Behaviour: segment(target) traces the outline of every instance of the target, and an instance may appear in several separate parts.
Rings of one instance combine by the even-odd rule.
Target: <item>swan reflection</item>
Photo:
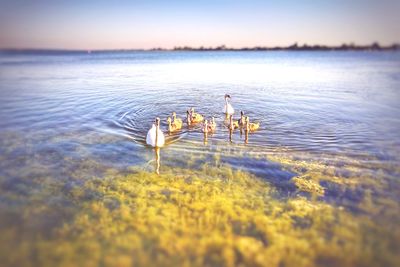
[[[155,170],[156,174],[158,174],[159,176],[160,172],[160,149],[161,148],[157,147],[155,149]]]
[[[246,128],[244,132],[245,132],[245,138],[244,143],[247,144],[248,144],[249,134],[249,132]]]

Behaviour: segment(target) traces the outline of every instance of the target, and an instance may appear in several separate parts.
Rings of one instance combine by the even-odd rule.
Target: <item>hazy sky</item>
[[[199,0],[195,1],[183,0],[130,0],[64,0],[0,0],[0,48],[54,48],[77,49],[122,49],[185,46],[215,46],[223,44],[232,47],[289,45],[295,42],[299,43],[337,45],[343,43],[369,44],[375,41],[385,44],[400,42],[400,0],[282,0],[272,1],[250,0]]]

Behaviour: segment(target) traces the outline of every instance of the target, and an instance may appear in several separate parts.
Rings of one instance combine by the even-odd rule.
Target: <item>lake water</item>
[[[67,215],[56,214],[50,219],[38,212],[44,221],[28,227],[30,215],[22,216],[33,199],[44,192],[42,180],[46,176],[46,184],[59,183],[65,188],[81,187],[89,180],[105,177],[111,172],[121,175],[139,171],[153,174],[157,167],[155,151],[145,144],[145,135],[156,117],[161,117],[161,127],[166,135],[166,146],[160,150],[160,175],[173,170],[191,170],[201,172],[204,165],[230,168],[234,171],[240,170],[263,181],[275,190],[271,197],[285,203],[299,198],[329,206],[347,213],[355,220],[372,220],[372,227],[378,227],[383,222],[390,229],[393,241],[380,234],[374,238],[389,255],[384,260],[370,255],[371,263],[392,265],[398,262],[398,248],[393,244],[400,240],[399,231],[393,232],[399,222],[400,178],[400,53],[396,52],[166,52],[156,52],[28,53],[0,52],[0,171],[2,226],[3,232],[10,233],[14,226],[24,231],[15,244],[19,248],[24,240],[35,247],[30,233],[37,231],[45,236],[48,229],[56,229],[76,216],[77,206]],[[190,106],[207,118],[216,117],[217,131],[205,141],[199,125],[168,135],[166,119],[175,111],[183,120]],[[223,112],[225,93],[230,94],[237,120],[242,110],[252,121],[260,121],[260,130],[249,134],[247,144],[244,135],[235,130],[230,141]],[[54,201],[68,198],[64,190],[55,190],[40,197],[40,205],[51,206]],[[317,261],[318,255],[313,258],[316,265],[343,264],[334,257]],[[366,208],[367,195],[372,204]],[[348,267],[360,262],[350,260]],[[375,243],[362,240],[363,245]],[[54,241],[54,235],[45,240]],[[36,259],[38,265],[44,263]]]

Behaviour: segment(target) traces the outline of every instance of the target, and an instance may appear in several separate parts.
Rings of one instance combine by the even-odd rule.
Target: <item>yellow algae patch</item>
[[[20,200],[27,203],[16,210],[0,210],[3,219],[12,214],[18,223],[5,223],[0,230],[0,260],[6,266],[296,266],[376,266],[382,264],[386,266],[395,266],[399,258],[390,246],[398,239],[398,232],[391,233],[375,224],[367,223],[366,217],[357,217],[345,211],[323,202],[311,201],[303,197],[278,200],[273,197],[275,189],[265,181],[243,171],[236,171],[226,166],[213,167],[205,164],[196,170],[164,167],[161,175],[137,170],[127,175],[120,175],[111,170],[106,178],[93,178],[69,190],[65,190],[65,185],[54,180],[41,180],[42,191],[34,196],[27,196]],[[65,202],[70,204],[65,218],[44,229],[35,227],[35,218],[41,218],[66,208]],[[62,200],[49,203],[49,198],[57,194]]]
[[[324,189],[323,187],[319,185],[319,183],[313,180],[310,176],[311,175],[305,174],[307,175],[303,175],[292,178],[293,181],[296,186],[299,190],[322,196],[324,195]]]
[[[345,188],[353,190],[358,186],[367,186],[382,191],[386,189],[388,183],[387,178],[372,170],[375,168],[393,168],[388,166],[371,166],[370,170],[368,165],[363,165],[360,161],[342,156],[336,156],[322,160],[314,160],[312,156],[305,153],[299,155],[295,153],[281,154],[276,154],[267,156],[267,159],[280,164],[284,167],[283,168],[298,174],[292,181],[296,186],[300,190],[316,194],[322,196],[326,190],[319,184],[322,182],[326,182],[335,184],[341,188]]]

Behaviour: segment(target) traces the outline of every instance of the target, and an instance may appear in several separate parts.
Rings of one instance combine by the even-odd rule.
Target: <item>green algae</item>
[[[14,195],[10,192],[2,198],[12,201],[18,200],[16,206],[1,205],[2,224],[0,230],[0,258],[6,266],[228,266],[394,266],[400,261],[395,245],[400,239],[400,234],[397,228],[382,226],[370,220],[367,215],[355,215],[344,209],[328,203],[300,196],[279,200],[273,197],[276,189],[270,183],[244,171],[234,170],[228,166],[203,164],[197,169],[163,167],[161,175],[133,168],[130,174],[123,175],[113,170],[108,171],[106,177],[86,179],[80,184],[74,184],[67,188],[65,182],[45,177],[31,181],[37,190],[26,195]],[[363,203],[376,209],[376,204],[370,197]],[[398,212],[398,205],[390,201],[393,210]]]

